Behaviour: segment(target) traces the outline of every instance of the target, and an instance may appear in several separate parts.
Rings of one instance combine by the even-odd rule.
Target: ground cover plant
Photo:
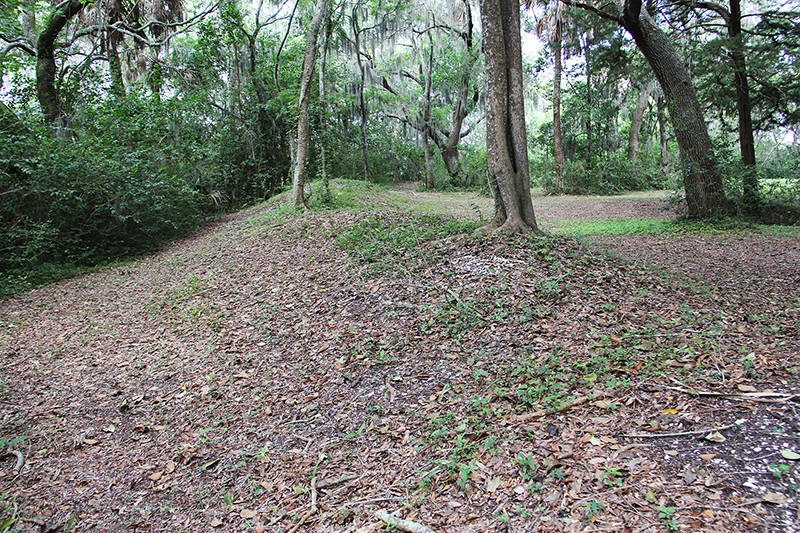
[[[797,374],[800,361],[800,243],[796,230],[766,232],[758,227],[674,226],[661,198],[650,193],[601,198],[536,197],[535,203],[546,237],[473,236],[474,226],[489,217],[492,200],[465,193],[420,192],[413,184],[387,189],[335,182],[326,208],[298,214],[278,199],[227,217],[152,256],[14,296],[0,303],[0,444],[6,452],[0,463],[0,527],[14,531],[387,531],[415,524],[437,531],[786,531],[798,528]],[[576,220],[593,221],[583,233]]]

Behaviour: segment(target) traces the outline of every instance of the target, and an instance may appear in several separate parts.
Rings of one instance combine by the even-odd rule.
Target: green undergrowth
[[[327,187],[320,181],[315,181],[307,186],[307,204],[310,211],[334,211],[338,210],[353,211],[362,211],[381,207],[379,200],[386,188],[383,186],[355,180],[336,179],[331,181]],[[280,225],[303,214],[292,205],[291,191],[286,191],[271,198],[256,208],[254,213],[246,220],[250,226],[249,230],[255,232],[266,230]]]
[[[558,232],[571,236],[606,235],[634,235],[638,234],[661,235],[671,235],[693,233],[700,233],[712,235],[726,234],[733,232],[754,232],[773,235],[795,236],[799,234],[797,228],[780,226],[762,226],[735,219],[727,218],[715,220],[690,220],[681,218],[672,220],[666,219],[613,219],[580,221],[570,222],[559,228]]]
[[[337,238],[337,244],[349,251],[352,257],[361,263],[367,265],[367,274],[372,277],[392,271],[402,276],[418,268],[434,258],[437,254],[436,247],[422,245],[455,235],[471,233],[479,226],[480,222],[463,222],[451,217],[439,215],[431,215],[388,213],[371,214],[368,218],[347,227]]]

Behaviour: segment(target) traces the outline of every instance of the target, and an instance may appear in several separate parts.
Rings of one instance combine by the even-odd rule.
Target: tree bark
[[[554,57],[553,112],[554,146],[555,191],[560,194],[564,191],[564,160],[563,143],[561,121],[561,79],[563,66],[562,65],[563,52],[562,47],[562,21],[557,20],[553,43]]]
[[[351,22],[354,32],[354,39],[355,43],[357,64],[360,72],[360,82],[358,90],[361,119],[360,130],[361,128],[361,143],[364,177],[365,182],[369,180],[369,175],[367,145],[367,119],[368,117],[365,96],[366,68],[361,58],[360,41],[360,29],[358,23],[358,10],[361,2],[353,8]]]
[[[309,119],[310,91],[315,67],[317,51],[317,43],[319,32],[327,7],[327,0],[317,0],[314,15],[306,33],[305,52],[301,77],[296,158],[293,173],[293,194],[295,208],[306,208],[304,195],[305,165],[309,149]]]
[[[631,125],[629,134],[628,153],[628,157],[629,161],[635,164],[638,160],[638,155],[639,139],[643,120],[653,88],[653,82],[647,82],[642,86],[638,100],[631,119]]]
[[[757,175],[755,171],[756,160],[749,88],[741,23],[741,9],[739,0],[730,0],[730,19],[727,24],[730,43],[730,49],[734,71],[734,81],[736,90],[740,149],[742,161],[745,168],[745,174],[743,178],[743,190],[744,202],[746,206],[753,207],[758,204],[759,188]]]
[[[661,173],[666,176],[670,170],[670,165],[665,113],[664,108],[664,99],[663,95],[660,95],[657,101],[657,117],[659,128],[659,134],[661,154]]]
[[[493,222],[483,228],[483,232],[500,231],[542,234],[536,222],[531,201],[527,147],[524,112],[520,20],[520,6],[518,0],[480,0],[481,17],[484,34],[484,46],[488,92],[487,147],[488,173],[496,203],[496,213]]]
[[[722,180],[701,108],[690,76],[681,58],[665,33],[658,27],[642,5],[641,0],[617,0],[617,5],[622,14],[621,23],[634,39],[638,47],[650,65],[663,90],[678,144],[683,168],[685,194],[690,217],[701,218],[723,215],[728,212],[728,203],[724,193]]]
[[[63,110],[55,83],[56,66],[55,61],[55,42],[59,34],[69,20],[83,9],[84,3],[80,0],[70,0],[54,13],[37,40],[37,63],[36,74],[38,99],[46,122],[57,130],[63,129],[66,125],[66,115]]]
[[[423,133],[422,137],[425,163],[426,183],[426,189],[431,190],[435,188],[435,183],[432,165],[432,156],[430,144],[431,120],[431,97],[433,64],[433,38],[430,32],[428,32],[429,46],[429,52],[427,60],[427,71],[425,75],[423,97],[424,104],[423,117]]]

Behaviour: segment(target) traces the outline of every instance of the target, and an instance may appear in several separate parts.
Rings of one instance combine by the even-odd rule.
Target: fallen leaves
[[[673,517],[679,528],[741,532],[746,526],[738,510],[757,498],[758,514],[789,510],[794,497],[783,489],[795,480],[794,429],[784,424],[785,410],[796,398],[780,394],[794,378],[785,369],[798,359],[784,348],[796,340],[791,310],[764,308],[764,319],[736,293],[735,305],[714,293],[699,293],[626,262],[594,255],[564,239],[549,241],[548,261],[538,258],[540,243],[517,238],[448,244],[421,271],[373,278],[365,291],[363,275],[324,236],[262,235],[253,242],[241,239],[238,226],[223,222],[208,232],[214,242],[197,238],[142,263],[141,273],[120,294],[113,273],[98,273],[1,306],[45,323],[13,337],[9,354],[39,354],[36,363],[16,355],[3,358],[4,372],[19,371],[19,386],[10,388],[0,406],[11,431],[33,435],[30,461],[38,476],[19,476],[14,487],[35,495],[53,517],[78,496],[97,499],[97,517],[86,511],[86,529],[103,530],[102,515],[108,508],[146,510],[151,515],[128,524],[175,524],[173,530],[289,530],[310,508],[310,477],[318,475],[319,513],[301,527],[355,531],[367,525],[372,509],[382,505],[434,530],[493,530],[501,518],[514,530],[640,529],[659,522],[657,507],[680,509]],[[203,319],[164,317],[165,300],[193,275],[210,290],[181,300],[181,312],[194,305]],[[96,427],[95,434],[81,433],[82,450],[60,438],[66,428]],[[13,405],[32,405],[35,423],[18,418]],[[539,282],[558,279],[558,268],[571,273],[548,293]],[[524,354],[534,362],[524,373],[512,374]],[[743,486],[748,477],[730,472],[754,472],[755,488]],[[747,417],[747,424],[723,429],[734,417]],[[670,374],[689,384],[673,391]],[[521,454],[531,459],[525,472],[516,461]],[[74,334],[91,323],[99,333]],[[127,297],[122,316],[110,319]],[[450,291],[459,301],[446,307]],[[546,370],[554,380],[539,379]]]

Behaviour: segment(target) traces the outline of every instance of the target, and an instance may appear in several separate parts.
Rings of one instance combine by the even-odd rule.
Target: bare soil
[[[336,243],[336,237],[368,216],[361,211],[312,212],[276,225],[261,223],[276,205],[270,203],[225,217],[202,232],[149,257],[19,295],[0,303],[0,436],[7,451],[0,463],[0,519],[15,518],[11,531],[150,531],[363,532],[391,530],[379,510],[436,532],[597,531],[800,531],[798,380],[800,364],[800,236],[773,236],[753,231],[549,239],[456,237],[424,245],[425,263],[408,274],[372,277]],[[565,221],[596,218],[664,218],[663,198],[644,194],[618,198],[537,197],[537,215],[544,229],[557,229]],[[406,222],[410,210],[487,217],[489,200],[467,193],[420,193],[408,186],[382,193],[395,211],[380,215]]]

